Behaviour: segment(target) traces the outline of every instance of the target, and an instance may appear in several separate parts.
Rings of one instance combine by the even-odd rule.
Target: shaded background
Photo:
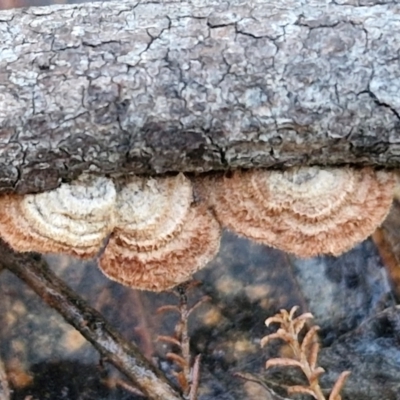
[[[397,246],[400,229],[400,205],[395,201],[392,211],[375,241],[369,239],[341,257],[325,257],[303,260],[224,232],[220,253],[210,265],[194,277],[204,284],[191,292],[189,297],[192,304],[207,294],[211,300],[199,307],[190,320],[190,335],[193,354],[202,354],[200,399],[272,399],[264,386],[233,376],[237,372],[250,373],[284,396],[287,385],[303,383],[302,376],[294,371],[277,368],[265,371],[266,359],[285,353],[285,347],[278,344],[260,349],[260,339],[275,329],[265,327],[264,320],[284,308],[300,305],[301,312],[312,311],[316,323],[321,326],[321,342],[320,363],[327,371],[322,380],[323,387],[330,388],[340,372],[344,370],[352,371],[343,396],[344,400],[400,400],[400,312],[397,306],[400,289],[400,252]],[[13,390],[13,399],[33,400],[92,399],[141,399],[118,373],[100,359],[98,354],[75,329],[71,328],[56,312],[46,306],[35,294],[7,270],[0,274],[0,350]],[[159,306],[176,303],[176,298],[169,293],[157,294],[132,290],[104,278],[93,260],[86,263],[64,256],[48,256],[47,260],[58,275],[100,312],[127,338],[138,344],[145,355],[171,376],[172,365],[165,356],[172,346],[156,341],[157,335],[172,335],[177,319],[175,314],[156,314]],[[78,1],[0,0],[1,9],[57,3],[78,3]]]
[[[264,320],[281,309],[299,305],[302,311],[311,311],[322,329],[320,335],[323,348],[320,353],[320,363],[327,371],[322,380],[322,387],[330,388],[341,371],[351,370],[352,374],[346,384],[343,399],[353,400],[384,399],[400,399],[400,312],[396,306],[395,291],[390,288],[390,277],[374,242],[369,239],[341,257],[319,257],[307,260],[301,260],[274,249],[253,243],[226,231],[223,236],[221,250],[213,262],[195,276],[203,284],[189,293],[190,304],[207,295],[211,299],[200,306],[190,318],[190,334],[193,355],[202,354],[200,399],[271,399],[267,391],[259,384],[234,377],[235,372],[250,373],[282,395],[288,385],[303,383],[302,376],[294,370],[278,368],[265,371],[265,363],[268,358],[284,354],[288,350],[278,342],[264,349],[260,349],[260,339],[275,329],[265,327]],[[14,391],[14,399],[34,400],[53,399],[140,399],[143,397],[131,393],[126,381],[106,363],[102,363],[97,352],[54,311],[46,306],[35,294],[7,270],[0,275],[0,323],[1,351]],[[93,261],[85,263],[65,256],[47,256],[48,261],[57,274],[94,307],[101,312],[124,337],[138,344],[143,353],[171,377],[173,366],[165,356],[172,346],[156,341],[157,335],[172,335],[178,317],[173,313],[156,314],[159,306],[178,303],[174,295],[167,293],[157,294],[132,290],[109,280],[102,275]]]

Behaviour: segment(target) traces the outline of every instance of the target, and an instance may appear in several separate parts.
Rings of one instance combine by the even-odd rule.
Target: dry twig
[[[188,306],[187,293],[190,289],[198,285],[197,281],[192,281],[180,285],[172,292],[179,297],[179,305],[167,305],[158,308],[158,313],[165,312],[174,311],[178,313],[180,318],[175,328],[174,336],[158,336],[157,340],[165,342],[178,347],[180,353],[171,352],[167,353],[167,357],[177,365],[180,371],[174,373],[185,397],[189,400],[196,400],[199,383],[200,373],[200,355],[196,356],[193,363],[190,351],[190,340],[188,332],[188,320],[193,311],[206,301],[210,300],[207,296],[203,297],[191,307]]]
[[[261,345],[262,347],[269,343],[272,339],[280,339],[288,343],[293,353],[293,358],[274,358],[267,361],[266,368],[277,366],[292,366],[300,368],[308,380],[308,386],[302,385],[292,386],[288,388],[288,394],[308,394],[317,400],[341,400],[340,392],[343,387],[350,372],[346,371],[341,373],[332,389],[328,399],[324,395],[319,383],[319,377],[326,371],[317,365],[318,352],[320,348],[317,333],[320,327],[316,326],[311,327],[300,342],[299,335],[307,321],[313,319],[312,313],[304,313],[294,319],[294,315],[299,307],[295,306],[289,312],[284,309],[274,316],[267,319],[264,323],[268,326],[272,323],[278,323],[280,327],[277,332],[268,335],[261,339]]]
[[[32,253],[24,254],[14,253],[4,242],[0,241],[0,248],[1,254],[0,265],[8,269],[23,281],[43,299],[46,303],[57,311],[89,341],[99,352],[109,362],[125,375],[151,400],[181,400],[181,396],[173,389],[161,371],[148,362],[133,343],[127,341],[116,331],[111,327],[101,314],[87,305],[85,301],[75,293],[51,271],[43,259]]]
[[[235,372],[234,376],[238,377],[248,382],[252,382],[257,384],[261,386],[268,394],[269,395],[268,400],[290,400],[282,397],[276,393],[266,384],[265,380],[254,375],[249,373]]]

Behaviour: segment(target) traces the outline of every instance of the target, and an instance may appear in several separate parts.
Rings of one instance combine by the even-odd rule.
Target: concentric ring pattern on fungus
[[[262,170],[236,171],[230,177],[226,176],[214,180],[209,189],[210,198],[218,220],[224,226],[239,234],[264,244],[278,248],[301,257],[310,257],[322,254],[339,255],[370,236],[385,218],[391,206],[395,181],[394,173],[370,169],[302,167],[283,171]]]

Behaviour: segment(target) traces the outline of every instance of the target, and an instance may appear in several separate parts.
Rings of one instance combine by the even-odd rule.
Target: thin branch
[[[195,360],[192,368],[191,377],[191,386],[189,396],[189,400],[197,400],[199,384],[200,384],[200,368],[201,354],[198,354],[195,358]]]
[[[346,381],[350,374],[350,371],[345,371],[340,374],[332,390],[330,395],[329,400],[341,400],[340,393]]]
[[[302,370],[308,381],[309,387],[301,385],[292,386],[287,389],[289,394],[307,394],[312,396],[317,400],[326,400],[319,382],[319,377],[325,372],[323,368],[317,366],[318,353],[320,348],[317,333],[320,328],[317,326],[310,327],[301,342],[298,335],[304,326],[304,321],[314,318],[311,313],[304,313],[294,319],[294,316],[299,307],[295,305],[290,312],[282,310],[277,314],[267,319],[265,322],[267,326],[273,322],[281,325],[277,332],[268,335],[261,339],[261,346],[265,346],[273,339],[282,339],[289,345],[293,353],[292,358],[277,358],[269,359],[266,364],[266,368],[273,366],[282,366],[287,367],[291,366],[298,367]],[[340,392],[350,372],[345,370],[339,377],[335,384],[331,394],[328,400],[341,400]]]
[[[199,386],[200,372],[200,355],[196,356],[193,363],[190,351],[190,339],[188,331],[188,325],[189,317],[193,311],[197,309],[203,303],[210,300],[209,296],[204,296],[190,308],[188,304],[188,292],[195,287],[200,286],[200,282],[192,280],[179,285],[170,292],[179,298],[179,304],[163,306],[158,309],[157,313],[168,311],[179,312],[179,320],[175,327],[174,336],[158,336],[157,340],[163,341],[170,344],[176,345],[179,349],[178,353],[170,352],[166,354],[167,358],[174,362],[179,368],[179,372],[174,373],[185,399],[192,400],[196,400]]]
[[[238,377],[246,381],[252,382],[257,384],[264,388],[267,391],[271,398],[271,400],[290,400],[290,399],[282,397],[273,391],[265,382],[265,381],[249,373],[245,373],[237,372],[238,373],[234,373],[234,376]]]
[[[1,256],[0,265],[8,269],[23,281],[43,299],[47,304],[58,312],[88,340],[100,353],[104,357],[120,371],[125,374],[150,400],[183,400],[180,396],[170,385],[164,375],[143,356],[136,345],[126,340],[116,331],[110,325],[99,312],[88,306],[86,302],[75,293],[50,270],[46,262],[35,254],[21,254],[13,252],[4,242],[0,241],[0,250]]]

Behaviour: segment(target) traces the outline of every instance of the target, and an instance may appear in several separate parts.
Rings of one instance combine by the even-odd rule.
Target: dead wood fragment
[[[65,320],[73,326],[98,350],[100,354],[125,375],[151,400],[182,400],[180,396],[169,384],[161,371],[148,362],[133,343],[127,341],[116,331],[110,325],[96,310],[88,306],[85,301],[75,293],[51,271],[46,262],[34,253],[22,254],[12,251],[4,242],[0,240],[0,248],[1,256],[0,267],[7,268],[24,282],[50,306],[63,316]]]

